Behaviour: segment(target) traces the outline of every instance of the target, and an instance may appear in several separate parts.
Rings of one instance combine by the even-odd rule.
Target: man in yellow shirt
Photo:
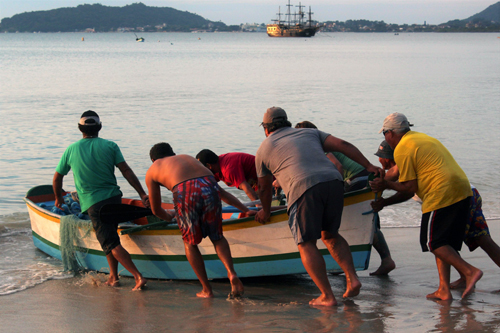
[[[422,220],[420,234],[420,241],[423,252],[430,251],[435,255],[440,281],[438,290],[426,297],[436,299],[447,300],[452,299],[450,288],[450,265],[456,268],[466,279],[466,287],[461,297],[469,295],[474,289],[475,284],[482,276],[482,271],[464,261],[458,254],[462,244],[469,211],[470,201],[472,194],[470,184],[465,174],[448,150],[436,139],[425,134],[409,130],[411,125],[404,114],[394,113],[385,118],[382,130],[385,139],[394,151],[394,159],[400,171],[399,182],[390,181],[380,178],[370,182],[372,189],[377,192],[390,189],[400,192],[416,193],[422,200]]]

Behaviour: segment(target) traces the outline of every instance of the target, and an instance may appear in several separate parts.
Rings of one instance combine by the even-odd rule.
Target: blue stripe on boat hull
[[[238,263],[234,264],[235,269],[240,277],[268,276],[306,273],[300,258],[293,258],[291,259],[284,259]],[[182,261],[154,260],[137,258],[133,260],[139,271],[147,278],[170,279],[195,280],[197,279],[188,261]],[[82,265],[88,269],[103,272],[109,272],[108,264],[104,253],[97,254],[77,252],[77,257]],[[211,279],[222,279],[227,278],[227,272],[224,266],[220,260],[205,260],[205,265],[208,277]],[[61,260],[61,254],[57,245],[42,240],[34,235],[33,239],[36,247],[51,256]],[[370,250],[352,252],[354,264],[356,270],[363,270],[367,269],[370,257]],[[326,254],[324,257],[328,272],[341,272],[340,268],[330,255]],[[130,276],[132,275],[119,264],[119,271],[121,276]]]

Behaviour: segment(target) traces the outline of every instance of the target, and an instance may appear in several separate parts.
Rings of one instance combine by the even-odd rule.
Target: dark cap
[[[374,154],[377,156],[381,158],[384,158],[393,160],[394,158],[393,153],[394,151],[393,150],[385,140],[383,141],[382,141],[378,149],[378,151]]]
[[[79,123],[80,125],[89,126],[100,125],[101,123],[98,115],[95,111],[89,110],[87,111],[85,111],[81,116]]]
[[[269,124],[278,121],[285,121],[287,120],[287,116],[286,111],[279,107],[272,107],[267,109],[266,113],[264,115],[262,124]]]

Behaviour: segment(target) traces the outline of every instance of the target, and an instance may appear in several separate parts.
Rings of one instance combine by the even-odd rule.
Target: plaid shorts
[[[202,239],[208,236],[213,242],[222,239],[222,209],[218,183],[213,176],[206,176],[185,181],[175,186],[172,191],[173,193],[174,207],[179,228],[180,228],[184,242],[192,245],[196,245],[200,243]]]

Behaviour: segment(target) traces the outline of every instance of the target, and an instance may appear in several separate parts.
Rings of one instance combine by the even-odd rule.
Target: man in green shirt
[[[99,117],[96,112],[89,110],[82,114],[78,126],[83,135],[82,139],[70,145],[64,153],[56,169],[53,180],[53,188],[55,195],[55,205],[60,208],[63,203],[62,190],[63,178],[72,170],[82,212],[87,212],[91,220],[98,240],[106,256],[110,269],[110,275],[106,284],[110,286],[119,286],[118,262],[133,275],[136,283],[133,290],[139,290],[148,282],[142,276],[131,259],[130,254],[121,246],[116,223],[105,223],[99,219],[99,209],[106,204],[120,204],[122,195],[114,174],[115,165],[120,170],[124,177],[137,192],[145,206],[149,207],[149,199],[136,176],[132,170],[125,161],[117,144],[111,141],[99,138],[98,134],[102,126]]]

